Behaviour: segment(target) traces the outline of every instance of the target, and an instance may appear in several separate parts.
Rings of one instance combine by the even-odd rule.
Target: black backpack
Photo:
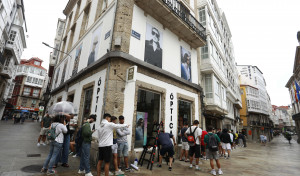
[[[213,152],[218,151],[218,143],[216,138],[214,134],[208,134],[209,138],[208,143],[208,149]]]
[[[83,142],[82,130],[82,126],[78,131],[76,135],[75,142],[78,146],[81,146]]]

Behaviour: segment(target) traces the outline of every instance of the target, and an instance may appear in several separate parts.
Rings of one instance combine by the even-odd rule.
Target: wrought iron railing
[[[190,14],[189,10],[184,6],[177,0],[162,0],[165,5],[170,9],[172,10],[175,15],[176,15],[181,19],[190,27],[204,40],[206,40],[206,34],[205,29],[200,23],[194,16]]]

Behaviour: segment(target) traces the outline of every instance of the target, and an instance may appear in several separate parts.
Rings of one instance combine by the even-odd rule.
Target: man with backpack
[[[212,131],[213,128],[210,125],[207,129],[208,133],[204,138],[204,142],[206,145],[206,156],[209,160],[210,158],[210,165],[212,169],[211,172],[212,175],[216,175],[216,170],[215,172],[213,160],[215,160],[218,168],[218,174],[221,175],[223,174],[219,160],[218,149],[219,144],[220,146],[220,139],[217,134],[213,134]]]
[[[94,114],[92,115],[90,115],[88,120],[83,124],[81,131],[82,134],[81,135],[83,140],[81,146],[81,153],[80,164],[78,173],[80,174],[84,174],[85,172],[85,176],[93,176],[90,170],[90,152],[92,137],[94,130],[92,132],[90,124],[96,121],[96,115]]]
[[[181,136],[182,140],[182,147],[180,157],[180,161],[184,161],[182,158],[184,157],[182,156],[185,156],[185,162],[188,162],[188,157],[189,145],[187,139],[184,134],[185,134],[185,133],[188,128],[188,122],[184,122],[184,127],[180,130],[180,134],[179,135]]]
[[[202,130],[201,128],[198,128],[199,122],[200,121],[196,120],[193,122],[193,126],[192,126],[186,130],[185,135],[185,136],[188,140],[188,142],[190,146],[189,154],[190,158],[190,164],[189,168],[193,168],[193,164],[192,166],[193,160],[193,156],[195,153],[196,163],[196,170],[200,170],[199,164],[200,150],[200,144],[201,140]]]

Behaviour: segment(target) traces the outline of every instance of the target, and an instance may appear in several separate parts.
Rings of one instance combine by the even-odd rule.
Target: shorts
[[[118,152],[118,144],[114,144],[111,146],[112,152],[113,154],[117,154]]]
[[[205,145],[201,145],[201,151],[203,152],[207,151],[205,149]]]
[[[208,149],[204,150],[206,151],[206,155],[207,159],[213,159],[218,160],[219,158],[218,151],[211,151]]]
[[[124,143],[119,143],[118,146],[118,150],[117,148],[118,152],[118,157],[124,157],[122,156],[127,157],[128,157],[128,143],[126,142],[122,142]]]
[[[222,148],[226,150],[231,150],[231,146],[230,143],[222,143]]]
[[[113,146],[107,146],[105,147],[99,147],[98,155],[98,159],[99,161],[102,160],[103,162],[103,159],[105,163],[109,163],[111,159],[112,147]]]
[[[46,135],[46,132],[50,129],[48,128],[43,127],[42,129],[41,127],[40,135]]]
[[[199,158],[200,156],[200,145],[196,145],[194,146],[190,146],[189,154],[190,158],[191,156],[192,158],[195,153],[195,158]]]
[[[188,142],[182,142],[182,150],[189,150],[190,146],[189,146]]]
[[[160,152],[161,156],[164,156],[167,152],[169,157],[173,157],[174,153],[174,151],[173,146],[168,147],[164,148],[164,147],[160,149]]]

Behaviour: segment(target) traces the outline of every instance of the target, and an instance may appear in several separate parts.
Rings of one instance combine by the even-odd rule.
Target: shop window
[[[85,89],[84,92],[84,103],[82,119],[82,123],[83,125],[83,120],[89,116],[91,111],[91,104],[92,100],[93,88],[91,87],[92,88]]]
[[[188,123],[189,126],[191,126],[191,105],[192,103],[185,101],[179,100],[178,103],[178,116],[179,114],[178,119],[178,132],[180,132],[183,127],[185,123]],[[181,136],[178,136],[177,141],[178,139],[177,143],[179,144],[182,143],[181,138],[182,140]]]
[[[147,141],[147,137],[153,136],[152,135],[153,125],[158,122],[159,122],[160,118],[160,94],[144,90],[139,89],[138,91],[137,110],[136,124],[135,126],[136,130],[135,135],[135,148],[142,148],[144,144],[145,145]]]

